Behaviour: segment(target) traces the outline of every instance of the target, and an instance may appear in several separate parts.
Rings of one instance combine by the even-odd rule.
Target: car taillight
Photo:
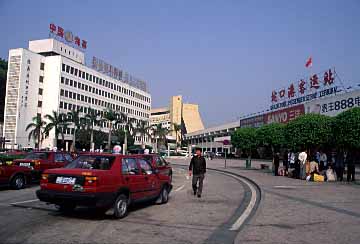
[[[35,166],[38,166],[42,163],[38,160],[35,160],[33,161]]]
[[[50,175],[46,174],[42,174],[42,175],[41,179],[43,183],[47,183],[48,181],[48,176]]]
[[[98,178],[94,176],[86,176],[85,178],[85,182],[84,186],[96,186],[98,182]]]

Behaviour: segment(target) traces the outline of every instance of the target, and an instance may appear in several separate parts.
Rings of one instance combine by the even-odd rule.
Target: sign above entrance
[[[79,38],[78,36],[74,35],[71,31],[67,30],[65,30],[60,26],[56,26],[56,25],[52,23],[49,25],[50,35],[50,36],[59,40],[63,42],[66,41],[66,44],[71,44],[71,46],[83,49],[86,49],[87,47],[87,41]]]

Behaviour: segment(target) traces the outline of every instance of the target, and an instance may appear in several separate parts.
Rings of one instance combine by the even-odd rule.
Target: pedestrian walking
[[[289,165],[289,154],[288,150],[285,150],[283,157],[283,165],[285,173],[286,176],[288,171]]]
[[[192,176],[192,182],[193,192],[195,196],[196,194],[198,198],[201,198],[203,186],[203,181],[205,177],[206,169],[206,162],[205,158],[201,155],[201,150],[198,148],[195,155],[191,160],[189,167],[189,176],[193,175]]]

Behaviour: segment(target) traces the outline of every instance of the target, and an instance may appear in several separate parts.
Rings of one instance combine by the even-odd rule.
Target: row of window
[[[94,105],[101,106],[105,108],[110,108],[114,110],[133,115],[145,118],[149,118],[149,114],[133,109],[118,105],[116,105],[112,103],[92,97],[66,90],[62,89],[60,91],[60,96],[83,102],[89,104],[89,106]],[[83,112],[83,110],[86,114],[87,112],[86,108],[83,108],[83,106],[78,106],[81,108],[81,112]],[[62,108],[67,109],[61,101],[60,104],[60,108]],[[72,108],[68,109],[72,111]]]
[[[127,89],[111,82],[98,77],[88,73],[81,70],[65,64],[63,62],[62,67],[62,71],[86,80],[106,87],[115,91],[121,92],[122,93],[133,97],[146,102],[149,103],[151,102],[150,98],[146,96],[140,94],[129,89]]]
[[[140,108],[141,109],[148,110],[149,112],[151,106],[147,106],[141,103],[125,98],[119,96],[109,92],[85,84],[80,82],[63,77],[61,77],[61,84],[63,84],[71,86],[94,94],[108,98],[116,101]]]

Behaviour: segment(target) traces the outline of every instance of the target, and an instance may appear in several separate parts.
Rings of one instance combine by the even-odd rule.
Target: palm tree
[[[166,137],[169,131],[167,128],[162,127],[162,125],[161,123],[157,124],[155,128],[153,128],[153,135],[155,139],[156,143],[156,148],[157,152],[159,151],[159,147],[158,142],[160,141],[164,141],[166,145],[166,141],[167,139]]]
[[[64,131],[67,127],[69,124],[67,120],[66,119],[66,115],[62,113],[57,113],[56,111],[52,111],[52,114],[47,114],[43,117],[49,121],[46,126],[44,130],[44,133],[46,137],[49,136],[50,131],[53,129],[55,129],[55,135],[56,141],[55,139],[54,147],[57,147],[57,143],[59,136],[60,135],[61,135],[62,141],[63,144],[64,142]]]
[[[76,131],[81,125],[81,121],[79,113],[80,113],[79,109],[77,110],[73,110],[67,113],[67,121],[71,123],[73,123],[74,127],[73,142],[71,146],[71,151],[75,151],[76,147],[75,148],[76,140]]]
[[[43,139],[43,134],[46,123],[42,118],[40,115],[38,115],[32,118],[32,122],[27,125],[26,130],[27,131],[31,129],[30,133],[29,131],[28,140],[29,140],[29,142],[32,137],[37,147],[37,149],[40,149],[41,147],[41,143]]]
[[[90,140],[90,145],[92,150],[94,150],[93,146],[94,138],[94,126],[95,126],[99,125],[102,121],[99,117],[100,114],[98,113],[96,113],[95,109],[91,109],[89,106],[88,110],[89,112],[85,116],[88,127],[90,130],[91,135]]]
[[[175,132],[176,142],[176,150],[177,150],[179,142],[178,144],[178,132],[181,131],[181,125],[174,123],[173,126],[173,131]],[[180,143],[182,139],[182,138],[181,134],[180,137]]]
[[[115,124],[118,119],[119,121],[119,114],[115,111],[109,108],[109,109],[105,111],[103,118],[109,122],[109,126],[108,141],[108,150],[110,150],[111,144],[111,136],[113,125],[114,122]]]
[[[125,155],[127,150],[128,144],[128,133],[132,136],[133,136],[134,130],[134,126],[133,126],[137,119],[129,117],[127,114],[119,112],[119,117],[117,120],[115,124],[120,124],[124,126],[125,137],[124,138],[124,145],[123,151]]]
[[[143,148],[145,148],[143,137],[147,136],[151,137],[150,131],[152,127],[148,125],[148,122],[142,120],[138,122],[136,127],[134,131],[136,136],[136,134],[139,134],[141,142],[142,149]]]

